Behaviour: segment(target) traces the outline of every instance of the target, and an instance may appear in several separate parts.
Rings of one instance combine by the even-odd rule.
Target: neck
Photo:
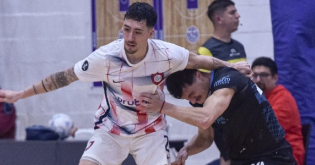
[[[221,41],[228,43],[231,41],[231,33],[227,32],[226,29],[222,28],[215,28],[214,30],[213,37]]]

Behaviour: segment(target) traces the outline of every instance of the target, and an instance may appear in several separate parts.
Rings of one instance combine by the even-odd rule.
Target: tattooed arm
[[[250,68],[248,63],[244,61],[238,62],[233,64],[225,61],[220,60],[214,57],[206,56],[202,55],[198,55],[192,52],[190,52],[189,55],[188,63],[186,67],[186,69],[199,69],[214,70],[224,66],[231,67],[235,68],[237,70],[243,74],[248,77],[251,77],[252,72]]]
[[[0,90],[0,102],[4,102],[13,103],[19,100],[19,99],[23,99],[34,95],[48,92],[64,87],[77,80],[78,80],[78,78],[75,74],[74,72],[74,68],[73,67],[68,69],[67,70],[56,73],[55,73],[36,83],[30,87],[22,91],[15,92],[15,91],[4,90]]]
[[[225,61],[220,60],[216,58],[208,56],[198,55],[192,52],[190,52],[189,55],[188,63],[186,67],[186,69],[201,69],[214,70],[224,66],[232,67],[233,64],[229,63]]]

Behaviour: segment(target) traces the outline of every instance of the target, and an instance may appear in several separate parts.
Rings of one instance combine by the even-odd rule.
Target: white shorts
[[[167,132],[164,130],[159,130],[159,131],[135,137],[126,137],[106,132],[98,128],[90,139],[84,152],[81,159],[92,161],[101,165],[120,165],[127,157],[129,153],[133,156],[137,165],[166,165],[170,164],[170,157],[168,139]]]

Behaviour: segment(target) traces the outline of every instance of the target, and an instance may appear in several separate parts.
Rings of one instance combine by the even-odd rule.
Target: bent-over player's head
[[[257,84],[257,86],[263,90],[265,92],[267,92],[273,89],[276,85],[278,78],[278,71],[276,63],[271,58],[265,57],[260,57],[256,59],[253,61],[251,68],[253,72],[253,82]]]
[[[140,56],[147,53],[147,45],[148,39],[153,37],[154,32],[154,28],[153,28],[157,20],[157,14],[153,7],[147,3],[137,2],[131,5],[128,9],[124,17],[123,27],[122,28],[124,40],[124,48],[127,55],[131,55]]]
[[[199,71],[195,69],[187,69],[173,73],[166,78],[166,85],[169,92],[172,96],[178,99],[184,99],[188,100],[193,104],[198,103],[202,105],[207,98],[210,87],[210,82],[209,84],[210,79],[205,75],[210,75],[210,73],[204,73]]]
[[[240,16],[235,7],[235,3],[233,1],[229,0],[214,0],[208,7],[207,15],[212,22],[215,27],[218,26],[222,26],[226,28],[230,32],[237,30],[239,24],[239,20]]]

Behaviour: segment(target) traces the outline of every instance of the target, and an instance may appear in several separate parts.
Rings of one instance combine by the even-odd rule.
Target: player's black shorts
[[[237,161],[231,160],[231,165],[296,165],[296,163],[293,154],[292,149],[289,143],[285,140],[284,140],[280,143],[282,143],[279,148],[273,151],[260,155],[256,157],[256,156],[251,160],[241,161]]]

